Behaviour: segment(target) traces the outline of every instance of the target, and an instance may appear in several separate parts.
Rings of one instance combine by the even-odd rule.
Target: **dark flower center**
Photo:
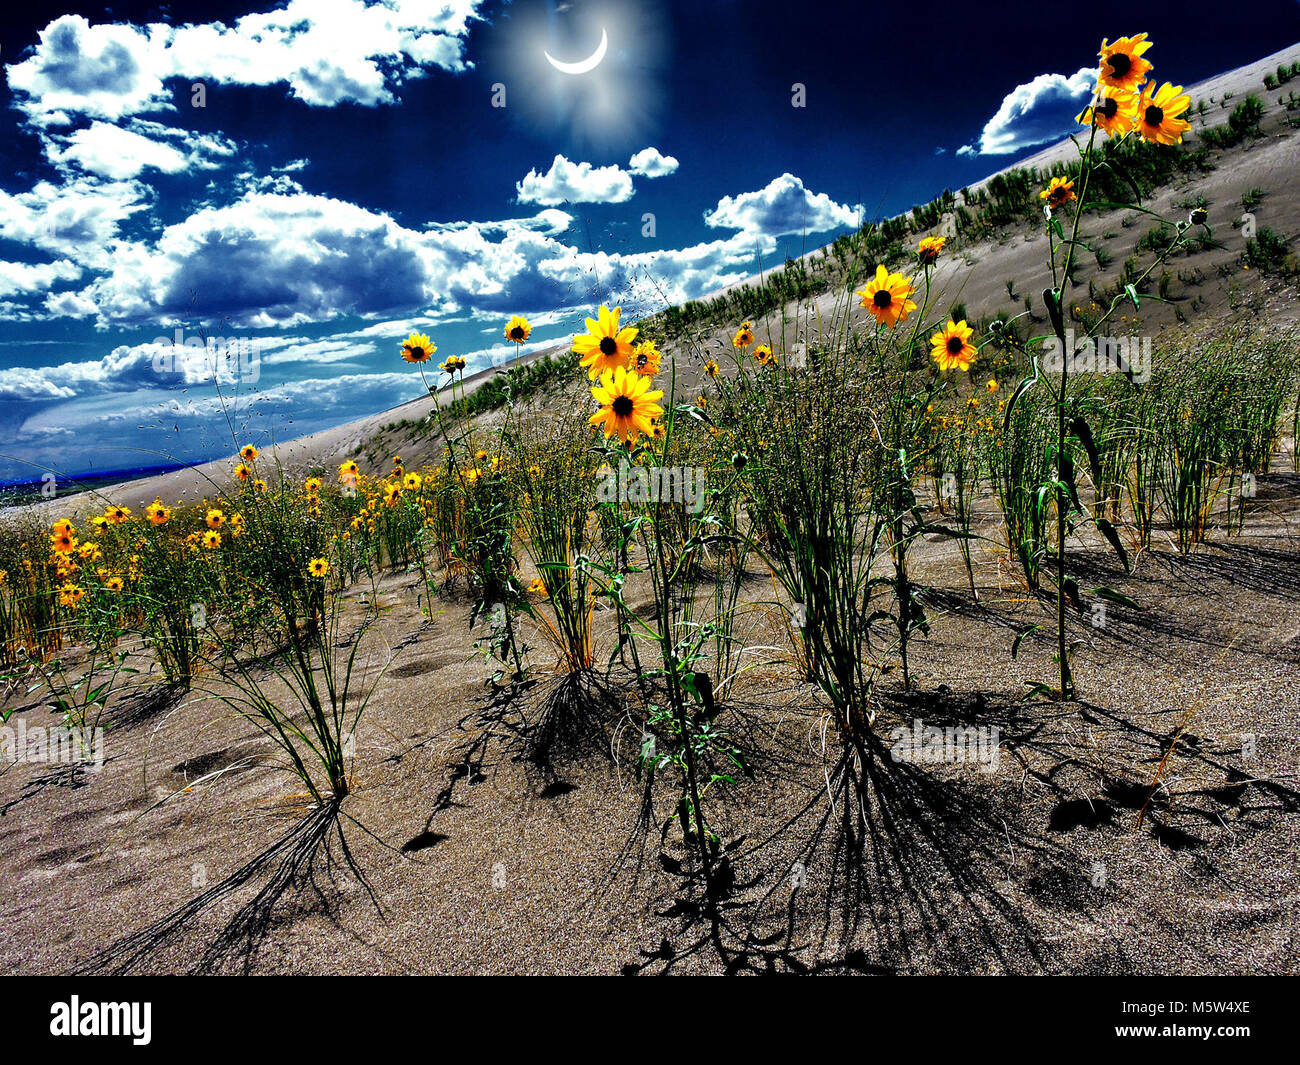
[[[887,289],[880,289],[874,294],[873,301],[874,305],[879,308],[887,308],[892,304],[893,298],[892,293]]]
[[[1118,101],[1109,97],[1102,100],[1095,112],[1100,116],[1109,119],[1115,117],[1118,111]]]
[[[425,357],[424,349],[418,346],[414,346],[409,349],[412,357],[412,358],[418,361]]]
[[[1160,126],[1164,118],[1164,113],[1163,109],[1155,105],[1151,105],[1146,108],[1145,115],[1145,123],[1154,127]]]
[[[612,405],[612,409],[615,415],[621,418],[625,418],[630,416],[634,409],[634,403],[632,399],[625,395],[620,395],[614,398]]]
[[[960,353],[964,346],[964,340],[959,336],[951,336],[947,342],[947,349],[949,353],[955,355]]]
[[[648,362],[648,356],[643,353],[637,356],[637,361],[636,363],[638,368],[644,368]]]
[[[511,339],[518,341],[524,339],[524,332],[522,327],[516,326],[511,331]]]
[[[611,356],[617,353],[617,344],[614,338],[606,336],[600,340],[599,348],[602,354],[606,356]]]
[[[1120,51],[1109,56],[1108,60],[1113,76],[1117,78],[1122,78],[1129,72],[1132,66],[1132,60],[1130,56]]]

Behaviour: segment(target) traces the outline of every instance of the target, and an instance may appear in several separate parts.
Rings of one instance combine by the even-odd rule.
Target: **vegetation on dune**
[[[733,713],[749,672],[784,665],[813,687],[823,708],[827,793],[861,847],[890,757],[878,730],[882,687],[915,688],[912,652],[933,624],[931,597],[916,575],[916,547],[926,538],[952,542],[974,599],[977,555],[993,552],[1042,614],[1005,648],[1013,660],[1040,627],[1055,649],[1052,675],[1028,679],[1029,694],[1065,701],[1091,682],[1072,669],[1078,626],[1092,624],[1096,604],[1142,605],[1119,590],[1084,579],[1104,550],[1130,571],[1141,554],[1171,543],[1180,553],[1243,528],[1257,479],[1268,472],[1288,418],[1295,430],[1300,367],[1295,334],[1245,323],[1166,336],[1152,354],[1126,318],[1167,295],[1164,266],[1209,233],[1203,204],[1178,219],[1158,216],[1141,202],[1149,189],[1206,165],[1207,144],[1185,150],[1192,101],[1176,86],[1150,81],[1145,34],[1104,43],[1077,161],[1045,174],[1019,169],[856,233],[749,286],[627,325],[620,308],[601,305],[566,357],[514,362],[470,392],[463,357],[444,358],[435,385],[425,376],[437,346],[414,332],[399,347],[430,393],[447,396],[411,434],[433,447],[434,459],[415,469],[396,454],[377,472],[348,457],[333,470],[291,476],[245,445],[231,461],[231,477],[197,505],[154,503],[140,515],[111,502],[87,523],[17,524],[0,531],[0,663],[79,725],[99,724],[135,657],[153,656],[168,684],[217,700],[265,734],[307,806],[336,809],[352,786],[352,741],[378,677],[372,628],[384,575],[409,572],[429,623],[438,597],[467,595],[471,635],[491,692],[520,706],[525,754],[546,774],[598,752],[632,762],[643,787],[639,831],[676,825],[711,901],[731,883],[722,799],[754,772]],[[984,323],[933,306],[934,272],[959,242],[1032,217],[1047,236],[1048,261],[1041,277],[1006,279],[1016,310]],[[1101,288],[1089,274],[1106,266],[1089,220],[1120,206],[1149,227],[1118,283]],[[1264,228],[1245,252],[1252,269],[1290,270],[1285,242]],[[1252,96],[1238,105],[1220,137],[1253,135],[1261,115]],[[515,315],[503,334],[521,352],[532,326]],[[837,292],[834,315],[809,313],[811,297]],[[996,530],[975,520],[985,498],[1002,518]],[[735,331],[726,346],[702,336],[719,321]],[[783,323],[764,334],[753,321],[780,307]],[[360,623],[344,625],[346,603],[360,603]],[[741,594],[758,574],[773,593]]]

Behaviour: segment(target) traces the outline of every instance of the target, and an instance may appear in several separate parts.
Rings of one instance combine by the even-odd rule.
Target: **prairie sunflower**
[[[220,533],[214,528],[203,533],[201,542],[204,548],[209,549],[214,549],[220,547],[222,541]]]
[[[971,362],[977,354],[975,347],[969,342],[973,331],[964,320],[958,323],[954,322],[950,319],[944,328],[931,336],[932,355],[943,372],[955,369],[968,372]]]
[[[1045,200],[1050,208],[1060,207],[1069,202],[1076,200],[1076,195],[1073,188],[1073,181],[1062,177],[1052,177],[1048,187],[1040,192],[1040,199]]]
[[[1102,89],[1095,103],[1086,109],[1078,116],[1077,121],[1084,126],[1091,126],[1095,123],[1098,129],[1113,137],[1121,136],[1132,131],[1135,125],[1138,98],[1136,93],[1112,89]]]
[[[115,592],[121,592],[125,584],[121,576],[113,575],[104,580],[104,586],[108,591]]]
[[[653,436],[652,420],[663,414],[663,408],[655,401],[663,397],[663,390],[649,391],[651,380],[619,367],[602,375],[599,384],[592,388],[592,395],[602,407],[589,420],[590,425],[603,425],[604,436],[608,439],[616,433],[625,443],[634,440],[638,434]]]
[[[936,261],[945,244],[947,238],[939,236],[924,237],[920,242],[918,248],[918,259],[923,264],[931,264]]]
[[[755,359],[765,368],[776,365],[777,358],[769,345],[758,345],[753,352]]]
[[[207,510],[205,517],[205,522],[210,530],[218,530],[225,522],[225,517],[223,512],[217,508],[211,508]]]
[[[744,321],[735,335],[732,342],[734,347],[738,349],[748,347],[754,343],[754,335],[751,321]]]
[[[252,462],[257,458],[259,453],[257,448],[250,444],[242,447],[239,453],[242,460],[246,462]]]
[[[155,499],[155,501],[146,508],[145,514],[150,523],[156,526],[164,524],[171,518],[171,510],[163,504],[159,499]]]
[[[711,378],[716,378],[721,369],[719,367],[715,360],[709,359],[704,365],[704,372]]]
[[[51,529],[53,535],[72,534],[74,531],[74,524],[68,519],[58,519],[52,524]]]
[[[527,591],[531,594],[541,596],[547,596],[549,593],[546,585],[544,581],[540,576],[532,580],[528,587]]]
[[[991,394],[997,393],[999,385],[996,379],[990,379],[986,384],[986,390]]]
[[[878,265],[876,275],[858,295],[861,299],[861,306],[867,308],[879,324],[893,326],[905,319],[918,307],[910,297],[913,291],[912,281],[899,273],[890,273],[884,265]]]
[[[413,332],[401,346],[401,357],[409,363],[423,363],[428,361],[436,350],[436,346],[432,343],[427,335]]]
[[[449,374],[453,374],[459,371],[463,371],[466,365],[466,360],[461,357],[452,355],[439,364],[439,369],[444,372]]]
[[[77,545],[77,541],[74,535],[67,530],[52,534],[51,539],[51,550],[58,554],[69,554],[75,550]]]
[[[132,512],[129,508],[121,506],[110,506],[106,511],[104,516],[106,521],[110,524],[122,524],[129,520]]]
[[[318,495],[322,485],[322,479],[313,476],[307,478],[304,484],[305,493],[310,497],[314,497]]]
[[[235,478],[242,482],[246,481],[251,477],[252,473],[251,467],[244,463],[240,463],[233,469],[233,474]]]
[[[1181,117],[1191,106],[1190,96],[1183,94],[1182,86],[1174,86],[1167,82],[1157,90],[1153,83],[1144,88],[1136,107],[1136,128],[1144,139],[1166,145],[1180,144],[1183,136],[1191,127],[1190,123]]]
[[[602,304],[598,312],[598,319],[586,318],[588,333],[575,338],[571,349],[580,356],[580,366],[586,368],[590,380],[595,380],[607,372],[630,366],[633,351],[632,342],[639,331],[634,327],[620,328],[621,307],[615,307],[612,311]]]
[[[505,338],[510,342],[520,345],[527,340],[531,332],[531,325],[523,317],[516,315],[510,319],[504,331]]]
[[[313,578],[322,578],[328,574],[329,570],[329,564],[327,560],[323,558],[318,558],[310,561],[308,565],[308,574]]]
[[[1118,38],[1112,45],[1104,38],[1100,52],[1099,83],[1102,88],[1133,92],[1141,86],[1153,65],[1141,56],[1152,46],[1145,32],[1134,36]]]
[[[404,488],[408,491],[418,491],[423,483],[422,479],[419,474],[412,472],[406,474],[403,481]]]
[[[268,487],[266,481],[262,479],[257,479],[254,483],[254,489],[259,493],[265,493]]]
[[[655,344],[651,341],[645,341],[636,345],[633,351],[633,369],[642,376],[653,377],[659,370],[661,355]]]
[[[352,460],[347,460],[338,466],[339,481],[345,483],[350,483],[355,484],[359,473],[359,468],[357,463]]]
[[[67,583],[60,587],[60,604],[64,606],[73,607],[77,606],[84,594],[84,590],[78,585]]]

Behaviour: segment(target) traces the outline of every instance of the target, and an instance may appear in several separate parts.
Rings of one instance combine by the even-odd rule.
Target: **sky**
[[[534,322],[530,348],[562,341],[602,301],[636,317],[765,270],[859,225],[971,183],[1062,137],[1087,95],[1100,38],[1149,31],[1157,77],[1188,85],[1300,41],[1300,2],[1243,0],[1225,20],[1222,5],[1190,0],[1173,5],[932,4],[919,24],[915,5],[611,0],[250,0],[216,4],[8,4],[0,26],[0,482],[202,460],[339,424],[420,396],[426,385],[397,352],[410,329],[428,332],[442,356],[465,355],[473,372],[511,355],[502,327],[517,312]]]

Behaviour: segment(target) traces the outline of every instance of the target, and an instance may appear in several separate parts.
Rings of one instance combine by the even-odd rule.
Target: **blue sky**
[[[0,15],[0,158],[0,480],[214,457],[249,439],[260,444],[337,424],[420,395],[423,385],[395,351],[413,325],[478,369],[507,351],[500,330],[512,312],[534,319],[538,344],[561,338],[603,297],[639,313],[707,291],[827,241],[862,218],[893,214],[1011,163],[1066,132],[1084,94],[1100,37],[1150,31],[1157,76],[1188,84],[1300,40],[1300,6],[1292,0],[1253,0],[1224,20],[1222,4],[1132,5],[1101,2],[1054,13],[1044,4],[930,5],[920,26],[910,5],[660,2],[437,0],[247,0],[242,4],[72,6],[26,3]],[[191,354],[206,336],[235,342],[225,359],[175,358],[177,333]],[[603,34],[608,48],[595,70],[575,75],[554,68],[595,54]]]

